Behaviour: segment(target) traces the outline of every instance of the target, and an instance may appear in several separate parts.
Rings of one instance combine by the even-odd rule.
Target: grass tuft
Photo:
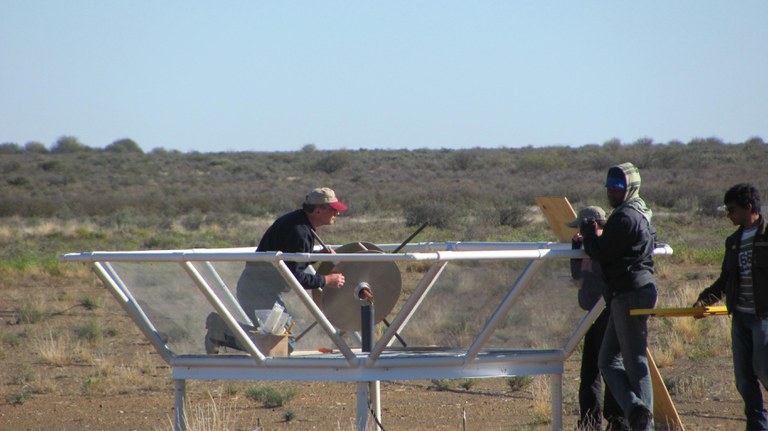
[[[260,387],[252,387],[247,389],[245,393],[246,397],[254,401],[262,403],[264,407],[270,408],[279,407],[284,405],[294,398],[296,394],[294,390],[292,389],[281,390],[271,386],[262,386]]]
[[[512,392],[517,392],[525,389],[529,387],[533,381],[533,376],[513,376],[506,379],[507,385]]]

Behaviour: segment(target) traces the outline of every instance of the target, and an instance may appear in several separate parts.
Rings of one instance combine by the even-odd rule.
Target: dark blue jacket
[[[305,211],[299,209],[279,217],[266,231],[260,241],[257,250],[261,252],[270,251],[279,251],[289,253],[311,253],[314,246],[314,238],[312,234],[312,227]],[[313,289],[323,287],[325,283],[325,277],[321,275],[309,274],[305,272],[309,262],[295,262],[285,261],[287,265],[302,286],[306,289]]]

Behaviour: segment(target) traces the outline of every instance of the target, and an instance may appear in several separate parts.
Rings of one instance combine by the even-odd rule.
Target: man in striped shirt
[[[726,248],[720,276],[711,286],[701,292],[693,307],[706,306],[725,298],[727,309],[732,315],[732,348],[736,386],[744,401],[747,431],[768,430],[768,414],[764,406],[760,383],[768,390],[768,237],[765,220],[761,213],[760,198],[757,189],[750,184],[742,183],[734,186],[726,192],[724,199],[729,219],[740,228],[726,239]]]

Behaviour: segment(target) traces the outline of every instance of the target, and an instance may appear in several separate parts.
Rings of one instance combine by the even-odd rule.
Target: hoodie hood
[[[639,195],[641,183],[641,178],[638,169],[631,163],[627,162],[614,166],[609,169],[607,179],[623,178],[626,189],[623,203],[614,210],[617,211],[625,207],[629,207],[641,213],[646,220],[650,223],[652,216],[652,211],[648,208],[646,204]]]

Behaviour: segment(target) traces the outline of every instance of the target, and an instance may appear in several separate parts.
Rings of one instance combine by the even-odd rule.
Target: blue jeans
[[[657,293],[655,284],[651,283],[642,288],[616,295],[609,300],[610,317],[599,355],[599,367],[611,392],[627,418],[637,407],[644,407],[653,412],[653,390],[646,353],[648,331],[647,326],[648,316],[629,316],[629,310],[639,308],[652,308],[656,305]]]
[[[760,384],[768,389],[768,319],[759,319],[754,315],[733,310],[731,331],[733,360],[736,386],[744,401],[744,409],[747,422],[746,431],[761,431],[768,430],[768,420],[764,406]]]

